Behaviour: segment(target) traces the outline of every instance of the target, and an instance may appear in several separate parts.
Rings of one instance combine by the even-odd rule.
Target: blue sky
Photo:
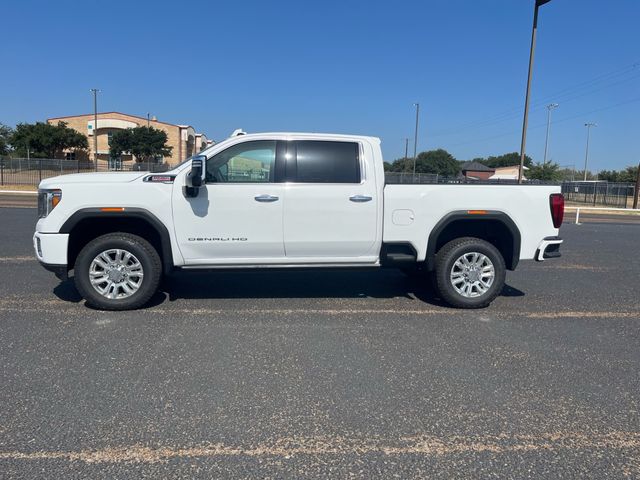
[[[385,157],[390,160],[404,155],[404,137],[414,137],[414,101],[422,104],[418,151],[444,147],[461,160],[519,150],[533,5],[533,0],[305,1],[76,2],[23,0],[6,2],[2,8],[0,122],[12,124],[93,111],[90,87],[100,87],[99,110],[145,115],[149,112],[160,120],[190,125],[219,141],[240,127],[248,131],[323,131],[381,136]],[[640,161],[640,0],[551,0],[540,12],[527,153],[542,161],[547,103],[561,104],[554,112],[549,157],[562,165],[576,164],[579,169],[584,161],[585,122],[599,123],[592,133],[590,165],[594,170],[620,168]]]

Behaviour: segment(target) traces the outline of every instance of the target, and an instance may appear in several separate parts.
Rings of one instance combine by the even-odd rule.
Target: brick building
[[[462,164],[461,167],[462,175],[470,180],[487,180],[493,175],[495,170],[475,161],[470,161]]]
[[[119,130],[141,126],[148,126],[167,132],[167,145],[173,148],[171,155],[164,158],[164,162],[174,165],[195,154],[211,143],[204,134],[197,133],[193,127],[188,125],[177,125],[159,121],[154,116],[150,119],[118,112],[104,112],[97,114],[97,126],[94,126],[94,114],[89,114],[51,118],[46,121],[51,124],[56,124],[61,121],[65,122],[67,126],[87,136],[89,147],[88,151],[82,152],[69,152],[64,154],[67,159],[82,160],[94,160],[96,157],[94,153],[94,133],[97,134],[97,159],[109,163],[111,167],[116,167],[109,155],[109,142],[113,133]],[[134,161],[133,155],[122,155],[120,161],[125,163]]]

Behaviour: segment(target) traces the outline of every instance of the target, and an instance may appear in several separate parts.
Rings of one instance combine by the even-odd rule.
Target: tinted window
[[[297,141],[296,145],[297,151],[297,174],[296,178],[297,182],[314,183],[360,183],[359,147],[357,143],[349,142],[314,141]]]
[[[232,146],[208,159],[206,166],[206,183],[243,182],[259,183],[272,181],[276,154],[276,141],[251,141]]]

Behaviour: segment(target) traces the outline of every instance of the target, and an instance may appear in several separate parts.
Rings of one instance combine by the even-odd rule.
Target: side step
[[[405,243],[386,243],[382,245],[381,254],[381,264],[384,266],[396,266],[403,265],[405,266],[416,263],[417,253],[411,244]]]

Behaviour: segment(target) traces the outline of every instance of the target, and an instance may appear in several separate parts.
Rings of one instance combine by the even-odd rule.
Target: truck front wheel
[[[484,240],[472,237],[463,237],[451,241],[442,247],[436,255],[436,286],[441,298],[454,307],[470,309],[488,306],[500,293],[504,286],[506,270],[504,259],[495,246]]]
[[[146,304],[158,288],[162,269],[159,255],[152,245],[144,239],[136,235],[125,233],[113,233],[98,237],[87,244],[80,252],[75,262],[74,273],[76,287],[88,305],[105,310],[128,310],[138,308]]]

